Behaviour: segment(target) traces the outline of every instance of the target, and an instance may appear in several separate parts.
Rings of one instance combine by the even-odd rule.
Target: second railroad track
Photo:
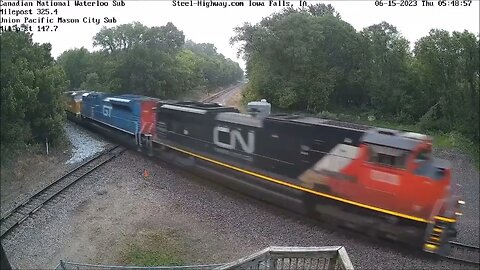
[[[219,97],[233,90],[242,85],[242,83],[232,86],[220,91],[210,96],[200,100],[202,102],[203,102],[207,103],[212,102]]]
[[[64,190],[66,189],[77,181],[116,157],[126,150],[125,148],[117,145],[98,154],[92,158],[84,162],[53,182],[22,202],[2,216],[0,220],[0,238],[3,238],[16,227],[28,218]]]
[[[444,258],[457,263],[468,266],[480,267],[480,261],[479,263],[480,255],[479,246],[474,246],[451,241],[449,242],[450,246],[450,255],[444,257]]]

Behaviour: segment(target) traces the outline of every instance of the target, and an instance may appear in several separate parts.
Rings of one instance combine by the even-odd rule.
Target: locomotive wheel
[[[304,210],[305,214],[312,217],[321,218],[321,214],[317,213],[316,208],[318,200],[318,196],[314,194],[308,192],[304,192],[303,198]],[[318,191],[324,193],[329,193],[330,191],[329,187],[323,185],[315,184],[313,188],[313,190]]]
[[[313,194],[306,192],[304,192],[303,196],[304,212],[306,215],[311,216],[315,216],[316,196]]]

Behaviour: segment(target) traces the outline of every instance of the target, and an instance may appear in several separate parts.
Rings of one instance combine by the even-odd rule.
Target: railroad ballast
[[[363,231],[372,231],[377,235],[413,245],[433,253],[448,254],[450,241],[456,237],[455,225],[464,203],[451,186],[451,169],[448,161],[432,157],[432,138],[423,134],[370,127],[349,123],[304,116],[282,114],[270,115],[270,105],[265,101],[252,103],[250,114],[242,114],[235,108],[212,103],[168,101],[133,95],[113,95],[96,92],[66,93],[69,114],[82,123],[94,123],[129,135],[138,148],[152,155],[166,157],[188,169],[212,176],[216,181],[254,196],[309,215],[335,221],[340,225]]]

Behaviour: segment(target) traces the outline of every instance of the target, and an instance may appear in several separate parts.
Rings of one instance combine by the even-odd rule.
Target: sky
[[[136,21],[148,26],[161,26],[170,21],[185,34],[186,38],[198,43],[213,43],[219,52],[244,66],[244,61],[236,56],[238,48],[229,44],[229,40],[234,34],[233,28],[242,25],[245,21],[254,24],[273,13],[282,9],[278,7],[268,7],[268,1],[264,1],[266,7],[248,7],[248,1],[243,1],[246,6],[242,7],[175,7],[172,0],[156,1],[138,1],[130,0],[125,2],[125,6],[91,7],[58,7],[58,16],[69,18],[75,18],[92,17],[102,19],[106,17],[116,19],[117,23],[85,24],[61,24],[56,32],[34,32],[33,39],[37,42],[48,42],[52,44],[52,55],[56,57],[66,50],[74,48],[84,47],[93,51],[92,38],[103,26],[111,27],[119,24],[130,23]],[[409,6],[399,6],[400,0],[396,0],[398,6],[388,6],[384,0],[384,6],[376,6],[374,0],[352,0],[318,1],[306,0],[307,4],[321,3],[330,4],[340,13],[341,17],[359,31],[368,26],[385,21],[397,27],[401,34],[410,41],[412,45],[420,38],[427,35],[430,29],[437,28],[453,31],[462,31],[467,30],[474,33],[479,33],[479,0],[473,0],[470,6],[438,6],[438,0],[431,1],[435,6],[422,6],[422,0],[417,0],[417,7]],[[300,1],[290,1],[295,7],[299,7]]]

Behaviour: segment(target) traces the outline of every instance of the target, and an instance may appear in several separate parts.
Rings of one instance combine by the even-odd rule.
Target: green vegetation
[[[401,123],[392,118],[380,118],[382,119],[374,118],[372,121],[372,114],[368,112],[352,111],[343,110],[343,111],[336,113],[325,111],[318,113],[318,117],[329,119],[352,122],[371,126],[388,128],[400,130],[405,130],[428,134],[433,137],[434,147],[446,149],[458,149],[472,156],[478,169],[480,169],[480,144],[477,142],[456,131],[444,132],[437,130],[430,130],[424,129],[420,124],[409,124]]]
[[[455,144],[478,145],[479,134],[479,36],[466,31],[450,33],[444,30],[432,29],[429,34],[416,42],[411,52],[409,43],[394,26],[384,22],[367,27],[359,32],[341,18],[331,5],[318,4],[298,9],[289,8],[265,18],[257,25],[245,24],[235,29],[236,34],[231,40],[232,44],[240,42],[246,65],[249,82],[243,97],[246,101],[265,98],[282,111],[302,111],[315,114],[325,111],[353,111],[373,115],[378,119],[388,119],[388,122],[435,134],[453,134],[449,138],[459,138],[460,134],[469,140],[456,140],[440,140],[441,145]]]
[[[28,145],[44,142],[48,138],[49,143],[54,145],[62,142],[64,138],[63,123],[65,116],[63,104],[61,100],[62,92],[66,90],[68,82],[63,69],[55,64],[50,52],[51,48],[50,44],[40,44],[32,42],[32,35],[24,32],[0,32],[1,52],[1,71],[0,75],[1,87],[1,141],[2,165],[10,157],[14,156],[17,151],[25,150]]]
[[[479,129],[479,86],[480,82],[479,61],[479,36],[468,32],[452,32],[433,28],[428,35],[419,39],[411,50],[408,42],[393,25],[382,22],[357,31],[340,16],[331,5],[318,4],[298,9],[289,8],[265,18],[256,25],[246,24],[235,29],[236,34],[230,42],[242,44],[240,52],[245,57],[249,82],[244,95],[245,100],[267,98],[277,108],[288,111],[303,111],[316,114],[326,111],[353,111],[357,114],[366,113],[394,125],[431,134],[442,134],[437,141],[438,145],[459,147],[478,153]],[[242,79],[243,73],[238,64],[218,53],[212,44],[199,44],[186,40],[184,34],[171,23],[158,27],[147,27],[137,22],[100,30],[94,37],[94,45],[100,50],[91,52],[84,48],[66,51],[55,62],[50,53],[51,45],[34,43],[31,34],[20,32],[1,32],[1,153],[13,153],[12,149],[25,149],[27,145],[43,143],[47,137],[50,143],[57,144],[62,141],[64,113],[60,97],[63,91],[80,89],[139,94],[162,98],[174,98],[184,96],[193,90],[210,89],[228,85]]]
[[[171,23],[158,27],[147,27],[137,22],[132,24],[125,24],[110,28],[102,28],[94,38],[94,46],[99,47],[101,51],[91,52],[84,48],[70,50],[65,52],[58,58],[58,62],[64,69],[70,82],[70,89],[74,90],[79,89],[107,91],[117,93],[139,94],[161,98],[176,98],[195,89],[210,89],[235,83],[243,78],[243,72],[238,64],[218,53],[212,44],[197,44],[191,41],[185,42],[185,35]]]
[[[192,91],[206,91],[235,83],[243,78],[243,71],[238,64],[218,53],[212,44],[197,44],[191,41],[186,42],[183,33],[170,23],[160,27],[147,27],[139,23],[121,25],[111,28],[102,28],[94,38],[94,45],[101,50],[90,52],[84,48],[65,51],[55,62],[50,53],[51,45],[34,43],[31,34],[23,32],[1,32],[1,139],[2,161],[12,160],[17,153],[24,153],[29,149],[40,149],[39,144],[44,144],[47,137],[51,147],[64,141],[63,122],[65,118],[64,107],[61,98],[63,91],[80,89],[144,95],[161,98],[174,98],[187,95]]]
[[[127,265],[144,266],[173,266],[184,265],[182,258],[183,248],[180,244],[170,237],[160,233],[149,235],[149,236],[145,243],[139,244],[130,244],[128,248],[122,256],[122,260],[120,263]]]

